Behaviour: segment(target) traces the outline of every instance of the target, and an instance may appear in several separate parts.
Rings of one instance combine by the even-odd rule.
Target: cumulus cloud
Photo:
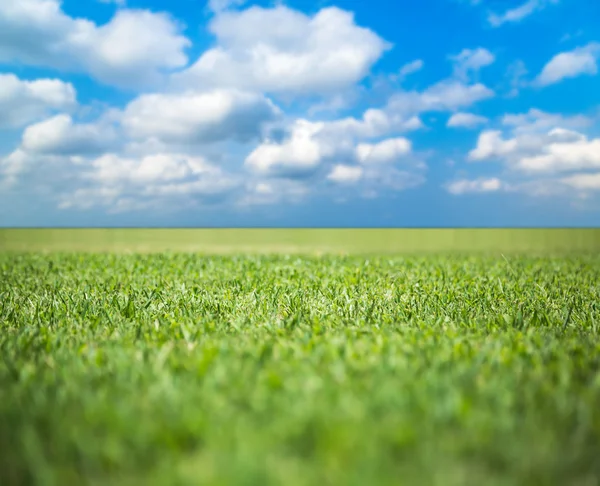
[[[504,188],[504,183],[498,178],[493,177],[491,178],[463,179],[456,180],[451,182],[446,185],[446,190],[452,194],[456,195],[460,195],[468,193],[483,193],[496,192]]]
[[[28,126],[23,133],[21,147],[26,151],[32,153],[62,155],[82,155],[106,151],[117,138],[116,129],[108,123],[82,124],[76,124],[69,115],[61,114],[33,125]]]
[[[281,5],[271,8],[251,7],[242,11],[225,11],[216,16],[208,28],[216,37],[217,45],[202,54],[194,64],[183,72],[173,76],[173,85],[191,87],[230,87],[255,90],[273,94],[330,94],[356,83],[366,76],[373,65],[390,45],[370,30],[356,25],[352,13],[333,7],[321,9],[314,17]]]
[[[491,65],[495,60],[495,56],[488,50],[480,47],[476,49],[465,49],[455,56],[450,56],[450,58],[454,64],[454,76],[458,79],[465,81],[468,80],[471,74],[476,74],[484,67]]]
[[[600,171],[595,173],[588,173],[578,174],[568,177],[561,179],[561,182],[564,184],[579,190],[600,190]]]
[[[7,156],[0,158],[0,188],[7,190],[16,184],[18,179],[19,174],[25,170],[27,166],[28,160],[27,154],[22,150],[17,149]]]
[[[31,153],[19,147],[7,156],[0,158],[0,185],[4,188],[15,188],[25,183],[36,195],[46,194],[63,187],[66,180],[71,182],[77,178],[76,168],[84,161],[83,157],[79,156]]]
[[[248,141],[260,135],[263,124],[272,120],[280,114],[280,110],[268,99],[262,95],[235,90],[216,89],[204,92],[187,92],[179,94],[154,94],[142,95],[130,103],[123,112],[122,124],[129,136],[139,139],[153,138],[166,142],[212,142],[227,139]]]
[[[356,148],[356,159],[362,164],[379,164],[392,163],[411,152],[412,146],[408,139],[400,137],[384,140],[375,144],[361,143]]]
[[[549,172],[568,171],[588,169],[596,169],[600,168],[600,139],[594,139],[590,140],[583,135],[571,132],[564,133],[564,131],[553,131],[548,134],[550,142],[543,149],[540,154],[523,157],[518,161],[517,166],[519,169],[530,172]]]
[[[515,151],[517,146],[517,141],[514,139],[508,140],[504,140],[501,131],[497,130],[489,130],[481,133],[478,139],[476,148],[469,153],[469,160],[478,161],[489,159],[495,157],[500,157],[505,156]]]
[[[92,160],[83,172],[82,178],[89,183],[72,192],[62,195],[59,207],[85,209],[95,206],[106,206],[112,211],[119,211],[146,208],[163,204],[166,198],[172,202],[189,203],[195,200],[218,200],[239,186],[239,181],[231,175],[227,174],[201,157],[172,153],[161,153],[139,158],[129,158],[109,153]]]
[[[119,9],[108,23],[98,25],[86,19],[70,17],[62,11],[60,0],[3,0],[0,4],[0,62],[43,66],[88,73],[105,83],[121,86],[136,86],[149,84],[159,81],[161,73],[185,66],[187,62],[185,51],[192,43],[181,34],[182,27],[164,13],[157,13],[146,10]]]
[[[73,109],[76,105],[76,92],[72,85],[56,79],[41,79],[30,81],[22,80],[11,74],[0,74],[0,128],[16,128],[43,117],[52,112]]]
[[[503,124],[512,127],[512,133],[505,136],[501,130],[486,130],[480,134],[476,146],[469,154],[469,161],[481,161],[495,159],[503,161],[510,169],[528,173],[547,173],[570,172],[587,169],[600,168],[600,139],[589,139],[586,135],[570,128],[586,126],[587,119],[580,117],[565,117],[547,114],[538,110],[531,110],[528,114],[508,115],[503,118]]]
[[[537,133],[547,131],[556,128],[581,129],[588,127],[594,122],[591,119],[583,115],[565,116],[558,114],[547,113],[538,109],[532,108],[527,113],[517,114],[508,114],[503,116],[501,121],[502,125],[509,127],[516,133]]]
[[[476,103],[494,97],[494,92],[481,83],[471,84],[467,84],[457,80],[450,79],[442,81],[428,88],[424,92],[410,91],[401,92],[392,96],[389,101],[387,107],[389,111],[406,115],[415,114],[426,112],[435,112],[452,111],[470,106]]]
[[[115,152],[108,152],[98,156],[90,154],[77,155],[31,152],[20,147],[7,157],[0,159],[0,186],[7,189],[27,186],[30,190],[56,204],[59,208],[84,210],[92,208],[99,208],[111,212],[118,212],[148,209],[167,211],[224,203],[230,204],[242,195],[244,181],[240,174],[227,171],[202,156],[167,151],[138,156]]]
[[[298,119],[293,122],[284,140],[264,140],[246,159],[245,164],[251,171],[259,174],[295,177],[310,174],[325,163],[332,164],[341,161],[379,161],[388,150],[399,156],[403,149],[410,153],[410,142],[403,138],[395,138],[375,144],[364,143],[365,140],[381,138],[393,133],[412,131],[423,127],[419,117],[406,117],[396,114],[389,114],[383,110],[369,108],[360,119],[349,117],[331,121],[313,121]],[[373,158],[369,159],[366,151],[373,151]]]
[[[216,171],[203,157],[191,157],[187,155],[169,154],[157,154],[137,159],[124,158],[115,154],[106,154],[94,160],[91,164],[93,171],[89,174],[90,178],[100,182],[117,185],[121,183],[146,185],[158,182],[164,183],[187,178],[190,176],[214,173]]]
[[[255,172],[266,175],[273,174],[293,174],[302,173],[314,170],[328,153],[328,147],[324,144],[320,144],[315,136],[324,128],[324,122],[315,123],[305,120],[297,120],[293,126],[291,135],[288,139],[281,143],[265,141],[249,154],[245,162],[246,166]]]
[[[510,9],[501,14],[494,13],[490,13],[488,17],[488,21],[492,27],[498,27],[507,23],[516,23],[521,21],[527,17],[551,4],[556,4],[560,0],[529,0],[515,8]]]
[[[468,155],[468,160],[472,162],[492,161],[501,163],[501,172],[497,177],[464,178],[448,183],[445,187],[450,192],[457,195],[469,192],[507,191],[518,192],[535,197],[559,196],[564,197],[585,197],[589,192],[599,188],[600,154],[600,139],[587,136],[582,130],[591,124],[591,120],[582,116],[567,116],[546,113],[532,108],[528,113],[504,115],[501,120],[501,128],[483,131],[479,135],[476,146]]]
[[[469,113],[458,112],[452,115],[449,119],[447,123],[447,127],[458,128],[473,128],[479,125],[486,124],[488,121],[488,119],[484,117]]]
[[[542,87],[557,83],[568,78],[574,78],[583,75],[596,75],[598,71],[597,61],[600,54],[600,43],[591,43],[583,47],[577,48],[572,51],[560,53],[553,57],[544,67],[534,82],[535,85]]]
[[[357,182],[362,178],[363,174],[363,168],[357,166],[353,166],[341,164],[335,164],[329,174],[328,173],[327,179],[336,183],[343,184],[353,184]]]
[[[324,125],[325,131],[331,137],[336,136],[342,138],[346,137],[367,138],[375,138],[385,136],[391,133],[407,132],[417,130],[423,128],[424,126],[420,118],[414,115],[405,116],[385,110],[372,108],[365,111],[361,119],[352,117],[348,117],[328,122]]]

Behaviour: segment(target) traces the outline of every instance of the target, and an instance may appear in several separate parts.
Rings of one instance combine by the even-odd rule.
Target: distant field
[[[600,248],[600,229],[0,229],[0,250],[23,251],[76,251],[97,252],[101,251],[134,252],[187,251],[210,253],[321,253],[374,253],[472,252],[506,253],[523,252],[545,253],[584,252],[598,252]]]

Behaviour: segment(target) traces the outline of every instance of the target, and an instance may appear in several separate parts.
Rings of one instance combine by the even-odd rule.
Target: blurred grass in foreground
[[[0,229],[0,251],[81,251],[102,252],[106,251],[133,252],[188,251],[207,253],[375,253],[469,252],[506,253],[544,253],[600,252],[600,229],[554,229]]]
[[[426,255],[422,256],[203,255],[180,253],[133,254],[111,253],[0,253],[0,485],[5,486],[129,485],[276,486],[346,485],[351,486],[596,486],[600,475],[600,256],[551,257]]]

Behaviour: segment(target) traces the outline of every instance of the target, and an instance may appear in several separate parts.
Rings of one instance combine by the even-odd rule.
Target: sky
[[[600,2],[593,0],[293,0],[285,1],[195,0],[0,0],[0,226],[287,227],[379,227],[600,226]]]

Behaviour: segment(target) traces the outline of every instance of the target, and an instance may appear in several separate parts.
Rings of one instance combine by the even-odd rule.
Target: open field
[[[600,252],[600,229],[256,229],[0,229],[0,250],[35,251],[135,252],[188,251],[208,253],[347,253],[356,254],[446,252],[474,252],[499,253],[532,252],[544,254],[558,252]]]
[[[157,251],[192,244],[206,253],[223,251],[216,239],[196,237],[141,247],[148,233],[141,233],[126,245],[129,230],[74,243],[68,238],[30,237],[3,234],[0,272],[0,484],[81,485],[318,485],[529,485],[592,486],[600,482],[600,257],[591,246],[560,256],[515,255],[490,237],[486,253],[409,255],[398,253],[405,239],[346,241],[332,231],[328,246],[288,240],[303,254],[242,253],[234,238],[226,241],[238,253],[228,255]],[[451,251],[450,244],[438,242],[438,252]],[[548,251],[567,251],[566,242]],[[257,252],[265,240],[251,240]]]

